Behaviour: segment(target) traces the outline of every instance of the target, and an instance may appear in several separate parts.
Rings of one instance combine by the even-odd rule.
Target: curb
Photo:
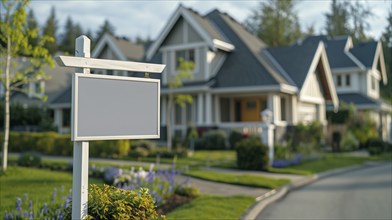
[[[240,219],[243,220],[249,220],[254,219],[269,205],[282,198],[287,195],[290,191],[295,190],[324,178],[344,173],[349,172],[355,171],[363,168],[376,166],[381,165],[386,163],[384,162],[367,162],[360,165],[351,166],[346,168],[340,168],[329,171],[324,172],[307,177],[295,182],[289,184],[279,189],[275,189],[268,192],[256,198],[256,202],[250,207]]]

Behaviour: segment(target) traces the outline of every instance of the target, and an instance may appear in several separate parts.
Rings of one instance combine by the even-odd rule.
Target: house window
[[[337,85],[338,87],[342,86],[342,76],[341,75],[337,75]]]
[[[177,71],[180,65],[180,60],[181,58],[187,61],[190,61],[194,63],[195,65],[195,49],[188,49],[184,50],[179,50],[175,52],[175,68]]]
[[[280,111],[281,121],[285,121],[287,120],[286,117],[286,98],[282,97],[280,99],[280,107],[281,107]]]
[[[348,74],[346,76],[346,83],[345,81],[346,86],[350,86],[351,84],[351,76],[352,75]]]
[[[181,125],[183,121],[182,120],[182,107],[179,105],[175,105],[175,115],[174,119],[175,121],[175,125]]]

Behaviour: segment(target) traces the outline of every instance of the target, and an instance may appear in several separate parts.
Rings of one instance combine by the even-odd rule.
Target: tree
[[[57,22],[55,13],[55,9],[53,6],[51,9],[51,13],[48,18],[46,22],[46,24],[43,30],[43,35],[44,35],[48,36],[54,40],[50,41],[46,41],[44,47],[48,50],[50,54],[55,54],[53,53],[57,52],[57,40],[56,36],[57,28]]]
[[[38,28],[38,24],[34,15],[34,13],[32,9],[30,9],[28,14],[27,21],[27,25],[28,29],[33,30],[39,29]],[[29,38],[29,42],[33,47],[37,46],[39,41],[39,37],[35,37],[37,38]]]
[[[292,43],[299,39],[302,35],[301,31],[298,17],[294,11],[294,7],[296,2],[291,0],[268,0],[260,3],[259,9],[254,10],[252,15],[245,21],[245,25],[249,31],[256,35],[265,42],[271,46],[276,46],[287,45]]]
[[[392,103],[392,10],[390,10],[387,19],[387,25],[381,37],[381,39],[383,46],[383,51],[386,67],[386,68],[388,83],[387,85],[381,84],[381,95]]]
[[[95,43],[99,42],[101,38],[102,38],[105,33],[107,33],[111,35],[114,35],[115,33],[115,29],[113,25],[106,19],[102,25],[103,26],[100,26],[96,34],[96,36],[93,42],[93,45],[95,45]]]
[[[179,73],[169,79],[168,80],[168,90],[169,88],[166,116],[166,126],[167,140],[168,150],[170,151],[172,148],[172,134],[171,130],[172,126],[171,125],[172,121],[171,116],[173,112],[175,105],[180,105],[183,109],[187,103],[192,103],[192,96],[188,94],[173,94],[173,90],[182,86],[184,79],[190,79],[193,77],[191,72],[194,68],[194,64],[192,61],[188,61],[182,58],[179,58],[179,64],[178,71]]]
[[[331,36],[350,35],[351,33],[349,24],[350,14],[349,7],[349,3],[345,1],[342,1],[332,0],[331,5],[331,9],[330,13],[325,13],[326,19],[326,24],[325,28],[327,35],[333,37]]]
[[[369,39],[365,32],[370,28],[369,22],[367,20],[369,17],[373,15],[369,8],[362,3],[358,1],[353,1],[349,6],[350,18],[352,23],[352,27],[351,32],[353,39],[354,42],[368,41]]]
[[[2,155],[2,168],[4,172],[7,168],[8,144],[9,139],[10,119],[10,99],[11,91],[26,92],[26,90],[21,89],[21,86],[31,82],[39,82],[48,78],[42,70],[42,67],[47,64],[54,67],[54,63],[48,51],[42,46],[47,42],[53,42],[53,38],[46,36],[42,36],[39,41],[37,46],[33,46],[28,39],[38,37],[38,29],[29,29],[26,20],[27,15],[25,10],[30,0],[20,0],[10,1],[2,0],[2,7],[0,25],[1,34],[0,37],[2,42],[6,42],[5,47],[1,47],[0,51],[4,58],[0,61],[2,67],[0,74],[2,86],[5,88],[4,101],[4,133]],[[28,57],[26,63],[21,64],[16,59],[22,54]]]
[[[74,54],[74,45],[75,39],[81,35],[82,35],[82,31],[80,25],[78,24],[74,24],[71,18],[72,17],[68,17],[66,22],[65,27],[64,33],[63,33],[61,42],[59,46],[60,50],[64,52],[66,52],[70,54]]]

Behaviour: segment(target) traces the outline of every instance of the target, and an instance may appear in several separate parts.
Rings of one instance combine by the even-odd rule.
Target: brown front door
[[[241,106],[241,121],[247,122],[251,122],[260,121],[261,119],[260,113],[261,111],[261,102],[259,98],[246,98],[240,100]]]

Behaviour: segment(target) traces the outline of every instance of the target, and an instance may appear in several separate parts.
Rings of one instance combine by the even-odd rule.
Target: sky
[[[227,1],[223,0],[217,1],[200,0],[196,1],[164,0],[137,1],[133,0],[64,0],[60,1],[56,0],[32,0],[30,7],[34,10],[35,16],[42,27],[50,13],[51,7],[54,6],[56,11],[56,15],[60,29],[64,27],[67,17],[71,17],[73,21],[79,23],[84,30],[90,29],[94,34],[103,23],[106,18],[114,26],[116,35],[135,39],[137,35],[144,38],[149,37],[155,40],[163,28],[180,3],[187,7],[189,7],[203,15],[215,9],[225,12],[241,23],[258,7],[260,1],[242,0],[235,0]],[[300,0],[295,8],[300,20],[302,29],[314,25],[316,33],[320,33],[325,27],[325,13],[329,12],[330,8],[330,0]],[[389,10],[392,10],[392,0],[371,0],[363,1],[359,1],[367,6],[372,10],[373,15],[369,20],[371,28],[368,34],[374,38],[379,39],[387,24],[386,18]]]

